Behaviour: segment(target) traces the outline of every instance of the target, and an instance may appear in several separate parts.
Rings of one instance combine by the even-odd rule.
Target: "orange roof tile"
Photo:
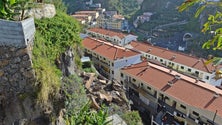
[[[111,60],[115,60],[120,59],[125,57],[129,57],[134,56],[140,54],[142,53],[140,53],[129,49],[125,49],[125,48],[110,44],[110,43],[105,41],[99,40],[98,40],[91,38],[87,37],[89,38],[85,38],[82,43],[83,43],[83,46],[88,49],[98,54]]]
[[[124,36],[126,36],[128,35],[120,32],[115,32],[113,31],[100,28],[92,28],[90,29],[89,30],[89,31],[94,32],[105,35],[110,36],[110,37],[117,36],[122,39],[126,37]]]
[[[209,87],[209,85],[205,83],[200,81],[196,82],[196,80],[195,79],[184,75],[172,70],[171,70],[145,61],[138,64],[136,64],[123,68],[122,71],[135,78],[140,80],[158,90],[163,92],[172,97],[188,105],[214,112],[217,110],[219,115],[222,117],[222,107],[221,109],[222,101],[222,90],[219,89],[213,86]],[[180,76],[180,78],[171,85],[172,86],[168,85],[168,81],[172,81],[175,77],[175,75]],[[215,93],[218,93],[219,95],[218,97],[214,97]]]
[[[176,52],[163,48],[155,46],[145,43],[134,41],[130,43],[131,46],[136,49],[142,51],[159,57],[164,59],[171,60],[173,62],[174,62],[187,66],[191,67],[198,70],[206,72],[211,73],[216,70],[216,67],[211,64],[207,65],[204,64],[204,63],[206,60],[202,58],[197,58],[193,56],[190,56],[182,53]],[[173,58],[174,57],[176,58]]]

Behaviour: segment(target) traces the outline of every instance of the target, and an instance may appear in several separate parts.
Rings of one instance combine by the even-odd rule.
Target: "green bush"
[[[142,125],[142,121],[138,111],[129,111],[125,113],[121,116],[123,118],[127,124],[128,125]]]
[[[69,48],[71,47],[75,49],[77,46],[81,46],[81,40],[79,36],[79,33],[81,28],[76,20],[66,14],[61,12],[57,12],[56,16],[50,19],[35,20],[36,30],[34,47],[33,48],[33,68],[35,69],[37,80],[36,84],[38,92],[38,101],[41,103],[47,103],[50,97],[54,97],[58,92],[60,88],[62,74],[60,70],[56,67],[55,61],[59,59],[59,56],[63,53]],[[74,60],[78,60],[78,56],[75,56],[77,59]]]

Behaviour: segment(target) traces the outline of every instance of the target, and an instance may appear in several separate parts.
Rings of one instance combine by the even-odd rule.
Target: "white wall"
[[[135,42],[137,40],[138,36],[132,35],[130,34],[128,35],[124,38],[122,39],[121,44],[123,46],[134,40]]]
[[[132,64],[135,64],[141,62],[141,58],[142,54],[140,54],[130,57],[117,60],[114,62],[114,68],[113,66],[114,72],[114,78],[118,81],[120,82],[120,68],[122,68],[126,66],[128,66]]]

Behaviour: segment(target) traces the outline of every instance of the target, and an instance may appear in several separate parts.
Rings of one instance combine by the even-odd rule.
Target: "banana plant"
[[[13,20],[13,18],[15,15],[14,9],[13,9],[16,4],[16,0],[0,0],[0,18],[3,19],[9,20]]]
[[[0,19],[12,20],[16,20],[16,19],[20,20],[24,20],[25,18],[24,14],[25,10],[29,9],[30,8],[34,7],[32,3],[33,0],[0,0]],[[19,18],[14,18],[17,16]]]

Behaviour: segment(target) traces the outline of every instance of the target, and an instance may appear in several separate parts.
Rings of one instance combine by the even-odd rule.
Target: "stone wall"
[[[28,113],[35,110],[31,110],[31,106],[33,102],[28,98],[25,97],[33,95],[34,90],[33,86],[35,79],[34,71],[33,71],[31,58],[32,54],[32,48],[34,37],[35,29],[33,17],[28,19],[20,22],[0,20],[0,125],[10,125],[14,123],[18,119],[26,118],[31,118],[35,115]],[[28,104],[25,100],[30,100]]]
[[[27,91],[30,89],[29,84],[33,83],[34,79],[34,73],[32,68],[31,53],[30,47],[20,48],[9,46],[0,46],[0,82],[0,93],[4,91],[4,93],[14,92],[19,93],[26,91]]]
[[[56,14],[56,10],[54,5],[52,4],[46,4],[40,3],[36,3],[34,8],[29,9],[25,11],[25,15],[26,17],[29,16],[34,17],[38,19],[45,18],[51,18],[55,16]]]

